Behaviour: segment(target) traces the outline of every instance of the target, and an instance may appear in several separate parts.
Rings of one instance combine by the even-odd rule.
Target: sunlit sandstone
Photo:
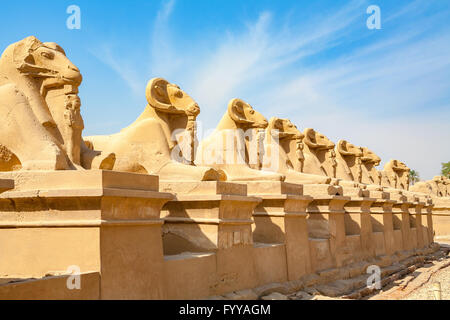
[[[202,142],[196,151],[196,119],[200,111],[195,101],[176,85],[161,78],[153,78],[146,87],[147,108],[133,124],[114,135],[82,138],[84,123],[80,113],[81,101],[77,93],[82,80],[80,71],[69,61],[64,50],[55,43],[42,43],[33,36],[7,47],[0,61],[0,172],[0,203],[0,299],[197,299],[220,295],[226,298],[260,297],[271,283],[299,283],[312,279],[319,283],[366,274],[366,267],[374,263],[382,267],[435,250],[434,233],[446,235],[449,215],[449,180],[441,176],[409,188],[408,167],[398,160],[390,161],[381,172],[376,170],[381,160],[371,151],[341,140],[335,145],[323,134],[307,128],[302,134],[289,119],[272,117],[269,122],[249,104],[239,99],[232,99],[214,134]],[[70,266],[79,266],[82,290],[69,290],[66,284]],[[440,224],[432,226],[436,216]]]
[[[34,37],[29,37],[11,45],[5,50],[0,59],[0,117],[2,122],[0,128],[0,171],[27,170],[47,170],[82,169],[82,159],[87,158],[90,166],[98,154],[87,149],[81,137],[81,133],[84,126],[80,113],[80,103],[77,93],[82,80],[81,74],[77,67],[67,58],[63,49],[55,43],[43,43]],[[65,90],[65,102],[56,106],[48,103],[46,99],[56,90]],[[114,156],[110,155],[104,165],[113,164]],[[97,159],[98,164],[97,168],[101,167],[102,160]]]
[[[146,90],[146,96],[148,103],[143,112],[136,121],[126,128],[122,129],[119,133],[107,136],[97,136],[85,137],[94,148],[113,153],[117,156],[113,170],[131,172],[158,174],[163,180],[183,180],[204,181],[219,180],[220,176],[217,171],[209,167],[196,166],[193,162],[193,146],[195,139],[196,116],[201,112],[198,104],[185,92],[176,85],[161,78],[155,78],[149,81]],[[189,139],[188,150],[182,150],[174,134],[178,130],[188,134],[184,138]],[[180,158],[174,160],[174,155]]]
[[[249,165],[258,163],[258,143],[250,139],[256,139],[257,130],[263,130],[268,126],[268,122],[264,116],[258,112],[249,104],[240,99],[232,99],[229,103],[226,111],[213,133],[200,143],[196,159],[197,164],[209,165],[224,172],[228,181],[247,181],[264,180],[285,181],[285,175],[253,169]],[[246,139],[246,134],[250,134],[250,137]]]

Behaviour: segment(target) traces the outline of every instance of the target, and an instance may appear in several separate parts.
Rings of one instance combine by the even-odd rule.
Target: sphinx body
[[[337,171],[338,163],[336,157],[335,144],[324,135],[310,128],[306,128],[304,131],[304,154],[305,160],[304,169],[304,173],[325,175],[331,178],[331,184],[344,186],[355,187],[356,183],[349,181],[344,181],[337,177]]]
[[[350,143],[345,140],[340,140],[336,146],[335,150],[336,154],[337,168],[336,173],[336,177],[343,180],[350,181],[361,182],[362,179],[361,162],[362,151],[357,147]]]
[[[290,120],[277,118],[274,117],[270,119],[269,124],[266,130],[264,144],[264,154],[265,158],[262,162],[262,170],[275,171],[286,176],[286,182],[306,184],[328,184],[332,179],[323,175],[307,174],[300,171],[303,169],[304,156],[302,151],[303,147],[302,140],[304,136]],[[271,160],[272,156],[278,157],[275,167]]]
[[[193,147],[195,143],[195,132],[196,118],[200,111],[198,104],[186,93],[177,86],[161,78],[155,78],[149,81],[146,90],[146,96],[148,104],[143,112],[136,121],[116,134],[104,136],[91,136],[85,138],[91,147],[108,153],[110,152],[116,154],[116,160],[113,169],[119,171],[158,174],[161,180],[181,180],[200,181],[226,179],[215,170],[209,167],[195,166],[193,162]]]
[[[362,154],[361,161],[362,167],[362,171],[361,182],[370,185],[380,185],[381,181],[380,182],[381,177],[378,170],[375,169],[381,163],[381,158],[377,156],[374,152],[365,147],[361,147]]]
[[[427,181],[420,181],[411,186],[410,189],[413,192],[424,193],[436,197],[450,197],[450,179],[446,177],[442,176],[436,176],[432,179]]]
[[[35,37],[31,36],[11,45],[5,50],[0,59],[0,117],[1,121],[0,132],[0,170],[4,171],[27,170],[49,170],[82,169],[81,160],[84,154],[93,160],[96,155],[86,148],[82,148],[81,132],[83,128],[81,115],[79,113],[80,101],[76,99],[77,90],[82,80],[81,74],[77,67],[67,58],[63,49],[55,43],[43,43]],[[48,104],[47,95],[51,90],[57,90],[70,86],[73,95],[70,103]],[[72,110],[71,124],[67,121],[60,121],[66,107]]]
[[[395,174],[386,172],[387,171],[382,170],[380,173],[381,186],[384,188],[389,189],[395,189],[397,184],[397,177]]]
[[[409,190],[409,172],[410,170],[404,163],[397,160],[391,160],[385,164],[384,169],[382,173],[382,186],[387,187],[403,190]]]
[[[433,176],[432,182],[433,194],[437,195],[439,197],[445,197],[447,196],[447,192],[446,179],[444,176],[435,176],[434,178]]]
[[[379,165],[381,161],[381,158],[377,156],[374,152],[365,147],[361,147],[362,154],[361,161],[361,182],[367,185],[367,189],[376,190],[382,191],[381,182],[381,174],[375,167]]]
[[[363,153],[360,148],[350,143],[345,140],[340,140],[335,148],[336,160],[337,164],[336,173],[336,178],[340,179],[339,184],[344,186],[353,187],[365,188],[365,185],[362,184],[362,160],[361,160]]]
[[[446,197],[450,197],[450,178],[444,177],[445,191],[445,195]]]
[[[335,147],[334,143],[330,141],[327,137],[311,128],[306,128],[303,133],[304,133],[304,140],[303,138],[304,146],[303,152],[304,156],[304,164],[303,171],[304,173],[321,175],[328,176],[335,179],[335,175],[333,169],[334,164],[331,155],[330,151]]]
[[[421,193],[429,195],[437,195],[433,193],[437,191],[433,189],[432,183],[431,183],[428,181],[419,181],[410,187],[410,191],[418,193]]]
[[[256,111],[247,103],[239,99],[233,99],[229,102],[227,110],[213,133],[200,143],[194,163],[211,166],[223,172],[229,181],[254,181],[263,180],[282,181],[286,178],[281,174],[260,170],[260,159],[263,158],[261,144],[257,139],[261,137],[260,133],[268,126],[268,122],[260,113]]]

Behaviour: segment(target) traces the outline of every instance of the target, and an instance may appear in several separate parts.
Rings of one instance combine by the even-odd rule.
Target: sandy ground
[[[411,293],[406,296],[403,300],[435,300],[435,296],[434,291],[436,287],[435,285],[438,283],[440,284],[441,294],[441,300],[450,300],[450,265],[438,271],[434,274],[431,277],[424,285],[418,288]],[[450,245],[450,241],[444,240],[439,242],[446,245]]]
[[[440,284],[441,300],[450,300],[450,250],[448,252],[449,244],[440,242],[444,255],[436,260],[430,260],[410,274],[403,278],[393,282],[375,295],[368,299],[381,300],[436,300],[436,288],[440,288],[435,284]]]
[[[450,266],[442,269],[437,272],[431,276],[430,280],[422,286],[418,288],[404,298],[402,300],[435,300],[433,289],[435,283],[440,283],[441,289],[441,300],[450,300]]]
[[[450,300],[450,242],[444,242],[440,241],[441,247],[440,254],[434,257],[430,256],[424,260],[424,264],[420,265],[410,273],[389,283],[381,290],[373,294],[364,297],[361,299],[378,300],[436,300],[436,285],[438,282],[440,286],[441,300]],[[340,300],[344,297],[334,298],[317,295],[304,297],[305,293],[301,292],[303,296],[297,296],[291,299],[295,300],[295,298],[304,300],[307,299],[309,300],[336,299]]]

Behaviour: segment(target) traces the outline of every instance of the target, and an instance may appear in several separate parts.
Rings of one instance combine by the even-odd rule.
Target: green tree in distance
[[[446,163],[442,163],[442,167],[441,174],[442,175],[448,178],[450,178],[450,161]]]
[[[418,172],[414,170],[410,170],[409,175],[409,181],[411,185],[413,185],[417,182],[420,181],[420,177]]]

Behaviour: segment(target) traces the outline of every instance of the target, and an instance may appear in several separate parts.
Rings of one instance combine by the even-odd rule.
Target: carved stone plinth
[[[434,241],[434,234],[433,221],[434,217],[433,216],[433,212],[434,204],[432,199],[427,199],[426,205],[424,209],[426,216],[426,243],[429,247]]]
[[[346,237],[344,216],[345,212],[344,207],[347,202],[351,200],[351,197],[335,196],[325,196],[321,197],[314,197],[314,200],[309,204],[307,209],[308,215],[307,223],[311,247],[312,270],[315,271],[342,266],[345,259],[345,252],[341,252],[341,248],[344,248],[345,240]]]
[[[379,198],[372,204],[371,209],[372,225],[375,241],[374,241],[376,248],[376,256],[386,255],[391,256],[397,251],[401,251],[403,247],[402,244],[402,236],[400,226],[396,222],[397,217],[394,214],[392,210],[393,206],[396,202],[395,200],[390,200],[388,195],[384,198]],[[382,234],[381,239],[384,239],[383,244],[378,237]]]
[[[414,205],[412,215],[414,217],[415,221],[416,234],[417,244],[417,249],[422,249],[426,246],[425,242],[424,227],[424,221],[423,217],[425,216],[425,211],[424,207],[426,206],[426,200],[425,198],[417,197],[415,203],[414,201]]]
[[[333,185],[325,184],[304,184],[303,187],[303,195],[306,195],[311,196],[315,198],[317,197],[330,196],[340,195],[341,197],[343,194],[343,190],[342,186]]]
[[[346,213],[345,218],[345,228],[347,240],[347,246],[349,254],[348,258],[346,260],[351,263],[366,259],[373,258],[375,255],[375,248],[372,233],[372,226],[370,212],[371,205],[377,199],[373,198],[360,198],[352,197],[350,201],[346,203],[344,208]]]
[[[163,271],[163,251],[162,247],[160,210],[164,203],[172,198],[171,194],[158,192],[158,176],[106,171],[65,171],[37,172],[19,172],[1,173],[0,178],[14,179],[16,189],[0,194],[0,275],[20,278],[41,277],[48,273],[67,274],[70,266],[76,266],[82,272],[101,272],[101,299],[159,299],[164,298],[161,275]]]
[[[170,182],[161,182],[161,190],[170,190],[176,194],[174,200],[168,202],[162,209],[162,216],[164,220],[163,235],[164,251],[166,255],[173,255],[185,252],[216,252],[217,268],[216,278],[211,280],[212,294],[219,294],[236,290],[251,288],[256,285],[255,270],[252,257],[253,244],[252,233],[252,226],[253,222],[252,215],[254,209],[261,200],[256,197],[248,197],[246,185],[224,182],[203,181],[205,182],[182,182],[174,184]]]
[[[434,235],[437,242],[441,239],[450,239],[450,197],[433,197],[434,206],[432,210],[432,216],[433,226],[432,235]]]
[[[401,221],[401,228],[402,236],[403,250],[411,253],[415,249],[414,240],[412,235],[411,226],[411,221],[409,208],[413,205],[413,202],[409,202],[406,196],[390,193],[391,199],[396,200],[396,202],[393,206],[393,212]]]
[[[314,198],[302,195],[302,185],[280,182],[274,182],[266,181],[264,182],[248,182],[247,185],[249,195],[255,195],[262,199],[262,202],[258,204],[253,214],[255,225],[253,232],[253,238],[255,242],[267,244],[285,244],[288,275],[287,273],[288,280],[295,280],[306,274],[311,272],[310,252],[306,219],[307,215],[306,211],[308,205]]]
[[[354,187],[343,186],[342,188],[343,190],[343,196],[354,197],[358,198],[370,196],[368,190],[364,190],[360,188]]]

